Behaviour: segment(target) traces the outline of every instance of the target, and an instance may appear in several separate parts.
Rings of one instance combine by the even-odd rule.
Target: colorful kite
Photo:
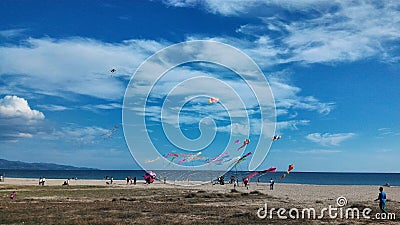
[[[156,161],[160,159],[160,157],[158,157],[152,160],[146,160],[145,164],[146,163],[151,163]]]
[[[245,160],[247,160],[245,159],[253,153],[250,152],[248,153],[237,160],[232,166],[233,167],[240,163],[241,162]]]
[[[266,170],[257,172],[257,171],[252,173],[249,175],[248,176],[249,180],[250,179],[259,174],[262,174],[270,172],[276,172],[276,167],[272,167]]]
[[[180,156],[179,155],[175,153],[168,153],[166,157],[165,155],[165,158],[169,158],[171,155],[172,157],[171,159],[170,162],[174,162],[172,161]]]
[[[280,180],[284,179],[285,178],[287,174],[283,174],[279,179]]]
[[[281,180],[285,178],[287,174],[289,174],[291,170],[295,169],[294,168],[294,164],[290,164],[292,165],[289,165],[288,170],[287,169],[286,173],[285,173],[281,176],[282,177],[278,179]]]
[[[156,178],[156,173],[155,173],[152,171],[146,171],[145,176],[144,174],[144,178],[146,182],[146,184],[148,184],[153,183]]]
[[[245,139],[242,146],[241,146],[236,150],[239,150],[244,147],[250,143],[250,140],[249,139]]]
[[[287,172],[286,170],[287,174],[291,173],[289,172],[294,169],[294,164],[290,164],[292,165],[289,165]]]
[[[179,161],[178,162],[179,165],[184,162],[188,162],[192,161],[201,160],[205,158],[204,156],[199,156],[203,153],[199,152],[195,154],[180,154],[181,157],[183,157],[185,158]]]
[[[208,100],[208,104],[214,103],[218,103],[219,99],[220,98],[216,98],[212,97]]]
[[[224,160],[222,159],[226,157],[231,153],[229,152],[225,152],[220,154],[219,155],[212,158],[211,159],[206,161],[206,164],[210,164],[216,162],[221,162]]]
[[[281,136],[279,135],[274,135],[272,139],[272,141],[280,140],[281,138]]]
[[[120,127],[121,126],[116,125],[112,128],[114,129],[109,130],[105,133],[100,136],[107,136],[108,138],[112,138],[115,133],[117,132]]]
[[[240,140],[239,139],[235,141],[234,144],[239,144],[240,142]]]

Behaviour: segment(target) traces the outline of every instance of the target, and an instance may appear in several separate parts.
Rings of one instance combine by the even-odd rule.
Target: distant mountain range
[[[93,168],[80,167],[76,167],[72,166],[55,164],[51,163],[29,163],[18,161],[10,161],[2,159],[0,159],[0,169],[4,169],[23,170],[97,170]]]

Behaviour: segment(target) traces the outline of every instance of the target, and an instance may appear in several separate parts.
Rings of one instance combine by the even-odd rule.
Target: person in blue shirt
[[[379,200],[379,206],[382,212],[383,213],[387,213],[386,208],[386,194],[387,193],[383,192],[383,187],[380,187],[379,190],[380,192],[378,197],[375,201]]]

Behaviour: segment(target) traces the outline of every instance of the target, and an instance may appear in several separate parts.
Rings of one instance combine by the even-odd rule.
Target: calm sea
[[[273,178],[276,182],[283,183],[310,184],[329,185],[383,185],[387,183],[394,186],[400,186],[400,173],[338,173],[316,172],[292,172],[286,176],[284,180],[277,180],[286,172],[278,172],[274,173],[268,173],[261,176],[256,176],[250,181],[255,183],[259,177],[260,182],[269,182],[269,178]],[[104,179],[105,176],[112,177],[117,180],[124,180],[127,176],[134,177],[136,176],[138,180],[142,179],[145,171],[139,170],[0,170],[0,175],[5,175],[5,178],[9,177],[14,178],[35,178],[44,177],[52,179],[65,179],[69,178],[88,179]],[[188,179],[192,181],[210,181],[215,179],[222,173],[218,171],[170,171],[164,170],[162,171],[155,171],[159,179],[176,180],[184,180]],[[234,176],[240,178],[246,176],[252,172],[239,171],[237,172],[231,171],[225,174],[225,182],[229,181],[230,176]]]

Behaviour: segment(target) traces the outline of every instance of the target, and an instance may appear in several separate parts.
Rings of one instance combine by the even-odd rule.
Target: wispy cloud
[[[37,105],[38,108],[48,111],[63,111],[71,109],[72,108],[60,105],[55,105],[49,104],[51,105]]]
[[[298,126],[302,126],[309,125],[310,121],[311,120],[289,120],[287,121],[279,121],[276,123],[277,131],[277,132],[281,133],[284,130],[298,130]]]
[[[213,0],[197,1],[173,0],[164,2],[165,4],[176,7],[201,7],[211,13],[226,16],[237,16],[250,15],[259,17],[259,21],[251,24],[244,24],[236,31],[256,41],[250,41],[253,46],[251,51],[261,56],[263,52],[271,55],[258,62],[279,63],[295,62],[312,63],[324,63],[349,62],[372,57],[377,57],[384,61],[391,62],[398,59],[395,52],[399,49],[392,44],[400,40],[400,35],[398,31],[400,27],[400,14],[399,9],[400,3],[396,1],[375,2],[367,1],[323,1],[319,0],[305,1],[281,1],[277,0],[267,1],[217,1]],[[281,15],[285,13],[275,13],[279,11],[283,12],[296,13],[303,15],[300,20],[292,17],[288,18]]]
[[[302,110],[315,111],[321,114],[325,115],[330,113],[335,107],[335,103],[331,102],[322,102],[317,99],[313,96],[301,96],[301,88],[291,85],[289,80],[284,78],[281,73],[281,76],[271,75],[269,77],[269,82],[275,98],[277,109],[288,111],[289,110]]]
[[[337,134],[323,133],[325,134],[318,133],[307,134],[306,138],[311,141],[322,145],[325,146],[337,146],[344,141],[349,139],[355,136],[355,134],[353,133],[335,133]]]
[[[379,128],[378,131],[378,136],[376,137],[380,137],[395,136],[399,136],[400,134],[400,132],[396,132],[392,130],[394,129],[388,128]]]
[[[51,130],[52,131],[41,132],[37,134],[38,138],[51,141],[56,141],[54,140],[65,142],[70,142],[84,144],[91,144],[95,143],[104,138],[108,138],[107,133],[110,131],[102,127],[90,126],[86,127],[74,125],[73,124],[68,126],[62,126],[57,129]]]
[[[21,87],[33,89],[38,92],[56,96],[67,96],[72,94],[85,95],[102,99],[111,100],[122,99],[125,87],[123,80],[128,80],[138,65],[147,57],[156,51],[162,48],[163,44],[155,41],[139,40],[130,40],[119,43],[106,43],[90,39],[82,38],[58,39],[45,38],[37,39],[31,38],[26,40],[19,45],[12,45],[0,46],[0,74],[7,74],[8,76],[4,78],[7,84],[12,82],[13,86],[8,86],[9,92],[13,93],[13,87]],[[117,72],[111,74],[110,68],[116,68]]]
[[[340,153],[343,151],[341,150],[337,150],[321,149],[312,149],[310,150],[293,150],[292,152],[300,154],[315,154],[313,155],[320,154],[329,154]]]
[[[25,29],[9,29],[7,30],[0,30],[0,36],[6,38],[12,38],[20,35],[27,30]]]

